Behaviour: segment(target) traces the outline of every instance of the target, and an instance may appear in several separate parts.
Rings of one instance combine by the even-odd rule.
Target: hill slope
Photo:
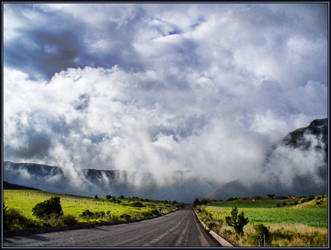
[[[264,168],[264,172],[266,176],[270,176],[270,180],[263,180],[249,185],[238,179],[231,181],[220,186],[216,189],[204,196],[205,198],[218,200],[219,199],[226,199],[230,197],[241,197],[259,195],[265,195],[269,193],[276,193],[280,195],[286,195],[291,194],[304,195],[326,193],[328,189],[328,119],[318,119],[311,122],[308,126],[294,130],[284,137],[282,141],[273,147],[266,157]],[[289,185],[284,184],[281,179],[284,172],[291,173],[294,175]],[[294,161],[302,155],[306,156],[310,154],[316,158],[320,156],[321,160],[308,162],[304,159],[311,159],[303,157],[301,161]],[[291,164],[294,170],[290,169],[290,166],[281,165],[282,162]],[[303,168],[302,163],[305,163],[305,171],[298,171]],[[298,169],[294,174],[295,169]]]

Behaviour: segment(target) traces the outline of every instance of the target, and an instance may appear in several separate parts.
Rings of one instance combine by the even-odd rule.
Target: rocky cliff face
[[[299,149],[305,153],[313,153],[322,155],[323,159],[316,165],[312,165],[311,168],[316,168],[319,176],[323,181],[327,183],[328,167],[328,118],[324,119],[318,119],[314,120],[306,127],[295,130],[290,133],[285,137],[281,143],[281,145],[284,145],[293,149]],[[300,178],[298,175],[298,180]],[[300,183],[304,185],[304,183]]]
[[[284,138],[282,143],[288,146],[297,148],[299,147],[309,151],[313,146],[315,150],[323,150],[323,144],[324,146],[324,151],[326,156],[327,156],[328,150],[328,120],[327,118],[325,119],[317,119],[313,121],[309,124],[309,126],[295,130],[290,133]],[[313,145],[311,141],[306,139],[306,135],[311,135],[317,139],[318,143],[317,145]]]

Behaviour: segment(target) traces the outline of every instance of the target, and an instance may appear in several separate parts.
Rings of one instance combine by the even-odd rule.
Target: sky
[[[19,162],[33,162],[60,166],[71,172],[87,168],[124,170],[141,173],[151,172],[159,185],[171,185],[174,176],[180,171],[185,177],[221,183],[239,178],[254,181],[260,172],[268,149],[283,138],[287,133],[297,128],[307,126],[312,120],[327,117],[327,51],[328,41],[327,27],[328,11],[327,4],[308,3],[296,4],[127,4],[8,4],[4,5],[4,159]],[[136,185],[145,185],[137,178]]]

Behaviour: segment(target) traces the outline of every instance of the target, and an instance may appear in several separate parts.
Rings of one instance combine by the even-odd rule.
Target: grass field
[[[266,208],[261,207],[257,208],[241,208],[240,211],[244,211],[245,216],[251,219],[249,223],[298,223],[313,226],[318,226],[327,227],[328,223],[328,212],[326,208]],[[230,215],[231,207],[218,207],[208,206],[204,209],[213,215],[217,220],[221,220],[225,221],[225,216]]]
[[[328,197],[325,195],[313,197],[311,200],[300,198],[293,200],[274,200],[266,198],[254,201],[245,199],[240,199],[232,201],[228,201],[210,202],[206,205],[202,205],[195,207],[200,219],[225,238],[235,245],[242,246],[257,246],[256,242],[252,242],[250,239],[255,232],[254,225],[263,224],[268,227],[271,234],[272,240],[268,246],[327,246],[328,240]],[[243,211],[245,216],[250,220],[244,228],[244,236],[237,236],[232,227],[225,224],[225,217],[230,215],[231,209],[236,206],[240,212]]]
[[[124,215],[129,215],[131,220],[139,220],[141,219],[155,216],[155,211],[157,210],[156,215],[166,214],[177,209],[180,205],[179,203],[164,201],[154,201],[136,198],[116,198],[115,203],[105,198],[99,198],[97,199],[89,197],[83,197],[70,195],[49,193],[47,192],[32,190],[4,190],[4,203],[9,208],[18,210],[21,214],[30,219],[37,220],[37,219],[32,213],[32,209],[36,204],[56,196],[60,197],[61,206],[64,215],[73,215],[79,223],[84,223],[96,221],[107,221],[107,218],[84,218],[80,216],[86,209],[94,213],[97,212],[102,212],[107,213],[113,217],[111,218],[119,218]],[[137,201],[144,205],[141,207],[136,207],[133,203]]]

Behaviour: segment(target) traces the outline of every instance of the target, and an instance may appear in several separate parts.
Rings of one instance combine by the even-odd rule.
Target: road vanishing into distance
[[[187,206],[182,209],[166,215],[152,219],[137,222],[122,224],[105,226],[101,226],[93,228],[70,230],[37,234],[33,234],[17,236],[10,236],[4,237],[3,247],[62,247],[148,247],[152,246],[159,247],[169,247],[173,246],[182,247],[196,247],[200,246],[209,247],[220,247],[220,244],[216,241],[202,228],[190,206]]]

